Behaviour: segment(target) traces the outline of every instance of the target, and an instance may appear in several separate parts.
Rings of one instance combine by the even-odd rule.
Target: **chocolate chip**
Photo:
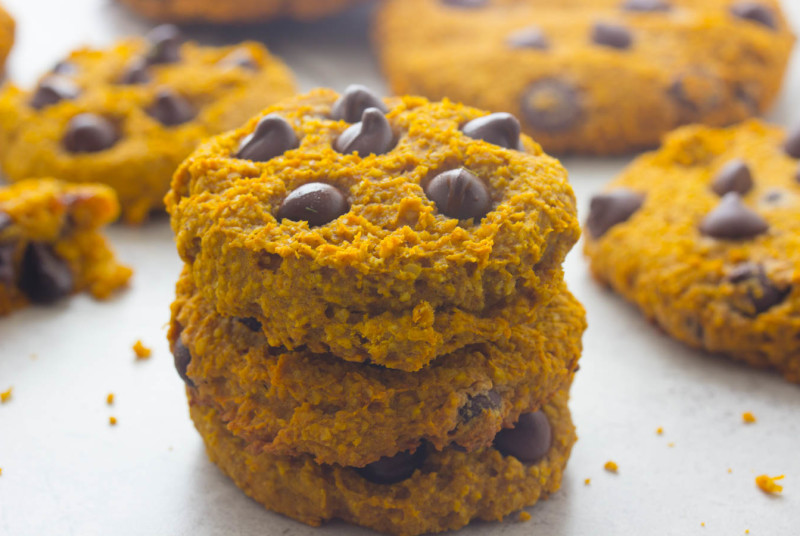
[[[50,304],[68,295],[72,292],[74,284],[73,275],[69,265],[55,253],[49,245],[41,243],[33,242],[28,245],[25,251],[22,264],[19,285],[20,290],[27,296],[30,301],[39,304]]]
[[[640,209],[645,199],[645,195],[623,188],[594,196],[590,202],[590,212],[586,222],[586,228],[592,238],[597,239],[603,236],[615,225],[626,222]]]
[[[358,152],[361,157],[372,154],[379,155],[388,152],[393,146],[393,133],[390,125],[383,112],[377,108],[369,108],[364,111],[361,121],[352,125],[340,135],[334,144],[335,150],[341,153],[349,153]]]
[[[65,149],[73,153],[86,153],[103,151],[113,146],[118,138],[117,130],[111,122],[103,117],[92,113],[84,113],[75,116],[69,121],[63,141]]]
[[[591,35],[592,41],[596,44],[617,49],[628,49],[632,45],[633,39],[632,35],[629,29],[623,26],[609,23],[599,22],[593,26]]]
[[[217,64],[222,67],[239,68],[255,71],[259,70],[259,66],[252,53],[248,48],[240,48],[233,51],[221,59]]]
[[[150,43],[150,49],[146,56],[148,64],[155,64],[174,63],[180,61],[180,49],[183,39],[180,30],[175,26],[170,24],[167,24],[156,27],[147,34],[146,38]]]
[[[535,463],[545,456],[550,449],[552,441],[552,431],[550,423],[546,415],[541,411],[521,414],[515,427],[501,430],[495,437],[493,446],[505,456],[512,456],[524,463]]]
[[[800,159],[800,125],[788,133],[783,148],[787,155],[791,157],[796,159]]]
[[[80,88],[71,80],[62,76],[53,75],[47,77],[42,80],[28,103],[35,109],[41,109],[55,104],[63,100],[74,100],[80,93]]]
[[[753,188],[753,180],[751,171],[747,164],[738,158],[730,161],[721,168],[714,178],[712,184],[712,189],[717,195],[722,196],[730,192],[735,192],[743,196]]]
[[[15,276],[13,261],[14,254],[16,249],[14,243],[0,243],[0,284],[10,286],[14,284]]]
[[[485,141],[492,144],[511,149],[519,150],[522,148],[520,138],[520,124],[516,117],[508,113],[496,113],[475,119],[464,125],[462,132],[471,138]]]
[[[4,212],[0,212],[0,232],[1,232],[10,227],[13,223],[13,221],[9,215]]]
[[[155,100],[151,106],[147,108],[147,114],[166,126],[176,126],[187,122],[193,119],[196,115],[195,111],[190,103],[182,96],[170,89],[165,88],[158,91]]]
[[[499,394],[495,390],[491,390],[484,394],[479,394],[474,396],[470,396],[465,404],[459,408],[459,419],[463,422],[467,422],[482,414],[485,411],[498,410],[502,405],[502,400]]]
[[[119,84],[126,85],[136,85],[149,83],[152,79],[147,61],[141,58],[138,58],[131,61],[123,73],[119,80]]]
[[[299,146],[299,141],[291,125],[283,118],[276,114],[269,114],[259,121],[253,133],[242,139],[239,146],[236,158],[260,162],[265,162],[271,159]]]
[[[731,13],[736,17],[763,25],[773,30],[777,28],[777,22],[775,14],[771,8],[757,2],[743,1],[745,2],[739,2],[730,8]]]
[[[752,262],[745,262],[734,267],[728,275],[727,279],[734,284],[746,284],[749,286],[747,293],[752,306],[753,312],[756,315],[763,313],[782,302],[790,292],[789,288],[781,289],[774,285],[767,275],[763,266]]]
[[[784,199],[784,192],[780,190],[770,190],[763,198],[764,202],[771,204],[777,204]]]
[[[388,113],[388,108],[379,97],[374,94],[371,90],[362,85],[350,85],[334,104],[331,110],[331,118],[338,120],[343,120],[349,123],[355,123],[360,121],[365,110],[369,108],[377,108],[384,113]]]
[[[549,48],[549,43],[546,37],[540,28],[534,27],[524,28],[509,35],[506,42],[511,48],[523,48],[530,49],[545,50]]]
[[[415,471],[422,467],[426,458],[426,449],[425,445],[420,445],[413,453],[409,451],[401,452],[391,457],[382,457],[377,461],[356,470],[361,477],[373,483],[380,484],[394,484],[405,480],[411,477]]]
[[[188,367],[192,360],[192,356],[190,351],[186,345],[184,344],[179,336],[175,342],[173,349],[174,365],[179,375],[188,387],[194,387],[195,385],[192,380],[188,377],[187,372]]]
[[[56,63],[51,70],[51,73],[61,75],[71,75],[76,74],[78,70],[76,66],[72,63],[66,60],[63,60]]]
[[[455,7],[466,8],[479,8],[488,5],[489,0],[440,0],[442,4],[449,6]]]
[[[724,101],[725,87],[722,81],[716,76],[701,70],[693,70],[679,75],[673,82],[667,90],[667,94],[682,107],[694,112],[708,111],[716,108]]]
[[[301,186],[289,194],[280,206],[277,216],[277,220],[288,219],[294,221],[307,221],[311,227],[325,225],[349,211],[349,205],[343,194],[335,187],[325,183],[313,182]]]
[[[261,322],[257,319],[253,317],[237,317],[236,320],[252,331],[255,332],[262,332],[262,326]]]
[[[543,79],[530,84],[522,96],[521,105],[525,120],[535,129],[546,132],[555,133],[569,130],[578,124],[583,114],[578,92],[571,84],[555,79]]]
[[[766,232],[769,227],[768,223],[758,214],[744,205],[738,193],[730,192],[723,196],[718,206],[709,213],[700,224],[699,229],[702,234],[716,239],[738,240],[752,238]]]
[[[671,10],[672,6],[667,2],[663,0],[628,0],[621,5],[622,9],[626,11],[637,12],[665,12]]]
[[[442,172],[431,179],[425,187],[425,194],[436,204],[438,211],[449,217],[461,220],[471,219],[480,220],[491,208],[491,198],[487,187],[479,178],[464,168]]]

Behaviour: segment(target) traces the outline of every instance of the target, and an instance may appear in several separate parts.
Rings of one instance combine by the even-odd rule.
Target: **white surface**
[[[268,512],[242,494],[206,459],[200,439],[189,421],[182,384],[174,372],[164,335],[179,264],[166,219],[135,230],[117,226],[109,231],[121,258],[136,269],[132,288],[110,303],[96,303],[82,295],[51,309],[31,308],[0,320],[0,391],[13,385],[13,399],[0,407],[0,536],[53,535],[153,535],[157,536],[373,534],[338,522],[316,530]],[[560,493],[530,510],[533,518],[529,523],[477,524],[462,531],[463,535],[739,535],[796,535],[800,529],[800,387],[786,383],[775,374],[753,370],[689,350],[661,334],[616,297],[592,284],[577,248],[566,263],[569,285],[587,307],[590,325],[585,337],[585,354],[573,390],[572,407],[580,435]],[[71,47],[84,43],[106,44],[116,35],[143,31],[147,25],[118,7],[99,0],[3,0],[19,21],[19,38],[9,73],[12,78],[29,84]],[[303,88],[326,84],[340,89],[353,80],[383,89],[366,41],[367,9],[345,18],[310,26],[276,25],[219,33],[200,28],[190,33],[211,42],[232,40],[235,36],[262,37],[297,70]],[[589,196],[620,170],[627,160],[566,160],[584,215]],[[800,91],[800,66],[796,60],[784,96],[772,117],[783,124],[800,119],[800,112],[787,95]],[[753,485],[756,474],[786,474],[784,495],[766,497]],[[150,360],[136,363],[130,346],[139,338],[155,350]],[[620,464],[618,476],[605,472],[602,465],[611,458]],[[796,28],[800,28],[800,2],[790,0]],[[758,424],[742,425],[743,411],[756,413]],[[113,408],[104,403],[108,392],[117,394]],[[111,414],[120,420],[117,427],[107,425]]]

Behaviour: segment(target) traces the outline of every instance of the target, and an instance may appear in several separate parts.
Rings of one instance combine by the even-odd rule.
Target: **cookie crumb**
[[[591,484],[591,480],[590,478],[586,478],[583,485],[588,486]]]
[[[518,520],[521,522],[526,522],[530,520],[531,519],[531,515],[529,513],[525,511],[521,511],[518,516]]]
[[[112,427],[113,426],[117,425],[117,420],[114,416],[110,416],[112,417],[109,417],[109,423]]]
[[[617,463],[613,461],[609,461],[604,465],[604,469],[609,472],[616,473],[617,473],[619,468]]]
[[[109,393],[106,398],[106,402],[108,406],[113,405],[115,397],[114,393]]]
[[[749,424],[755,423],[757,420],[755,416],[750,412],[744,412],[742,415],[742,419],[744,423]]]
[[[0,476],[2,476],[2,468],[0,468]]]
[[[11,399],[12,395],[13,388],[9,387],[6,391],[0,392],[0,403],[5,403],[9,401]]]
[[[705,522],[701,522],[701,527],[705,527]]]
[[[669,442],[667,445],[668,447],[673,448],[675,447],[675,442]]]
[[[733,471],[732,468],[728,468],[727,471],[730,474],[732,474]]]
[[[749,529],[746,529],[745,532],[745,534],[749,534],[750,533]]]
[[[137,360],[141,360],[148,359],[152,353],[151,349],[143,345],[142,341],[138,340],[133,346],[133,350],[135,353]]]
[[[664,432],[663,427],[658,427],[656,431],[657,435],[663,435]]]
[[[783,488],[782,486],[776,483],[776,481],[784,479],[784,475],[773,477],[766,475],[761,475],[756,478],[756,485],[764,492],[770,494],[777,494],[782,492]]]

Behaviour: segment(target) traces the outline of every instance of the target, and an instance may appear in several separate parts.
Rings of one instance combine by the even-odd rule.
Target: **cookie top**
[[[15,23],[12,17],[3,9],[2,5],[0,5],[0,74],[2,74],[4,70],[5,61],[13,45],[15,30]]]
[[[319,90],[272,107],[240,129],[215,138],[198,149],[177,171],[167,202],[180,255],[190,267],[197,286],[222,314],[259,319],[272,346],[306,347],[317,353],[331,352],[347,360],[371,362],[405,370],[417,370],[438,355],[454,350],[451,343],[471,328],[454,320],[457,316],[477,321],[502,315],[510,303],[523,301],[516,323],[559,292],[562,260],[579,236],[574,197],[563,167],[527,137],[520,137],[516,119],[450,103],[407,97],[380,100],[364,88],[354,87],[341,96],[330,90]],[[478,336],[459,345],[482,341]]]
[[[150,211],[163,207],[162,199],[175,168],[205,137],[239,125],[258,110],[293,92],[292,78],[287,68],[257,43],[246,43],[229,47],[203,47],[191,42],[184,42],[173,26],[162,26],[153,30],[147,38],[126,39],[105,50],[83,49],[73,52],[40,80],[36,87],[27,92],[11,85],[0,94],[0,161],[7,176],[14,181],[33,176],[53,175],[72,182],[103,182],[113,187],[119,195],[125,221],[137,223],[145,219]]]
[[[686,127],[670,135],[661,149],[638,159],[601,194],[593,198],[586,226],[586,251],[595,275],[633,301],[674,336],[694,346],[728,354],[756,365],[777,367],[793,381],[800,381],[800,303],[800,129],[790,132],[752,120],[733,128]]]
[[[288,17],[300,20],[312,20],[336,13],[356,4],[363,2],[364,0],[236,0],[227,0],[223,2],[215,0],[118,0],[122,3],[148,17],[156,19],[177,22],[205,22],[228,23],[262,21],[279,17]]]
[[[657,145],[662,135],[681,124],[698,123],[723,126],[765,111],[778,92],[794,38],[777,0],[574,0],[554,2],[546,0],[389,0],[378,14],[375,38],[381,50],[383,67],[396,94],[421,94],[433,99],[447,97],[489,110],[511,112],[521,119],[524,129],[548,151],[605,154],[620,153]]]

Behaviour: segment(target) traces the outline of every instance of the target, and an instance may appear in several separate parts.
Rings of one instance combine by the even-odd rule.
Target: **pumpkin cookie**
[[[694,347],[725,354],[755,366],[777,368],[789,381],[800,382],[800,254],[800,128],[788,133],[780,128],[752,121],[733,128],[684,127],[669,136],[660,150],[637,159],[604,193],[593,198],[587,223],[585,248],[594,276],[637,304],[643,312],[670,334]]]
[[[334,465],[317,465],[311,456],[287,457],[249,451],[246,442],[229,431],[215,409],[193,402],[194,392],[189,390],[192,419],[203,438],[210,458],[247,494],[270,509],[311,525],[336,518],[392,534],[407,536],[457,529],[476,519],[498,521],[508,514],[531,505],[557,491],[575,438],[575,433],[568,408],[566,391],[560,391],[541,411],[524,414],[517,425],[498,434],[493,446],[466,453],[454,448],[437,451],[423,443],[413,451],[404,452],[359,469]]]
[[[132,274],[131,269],[118,264],[99,228],[118,217],[119,207],[112,189],[99,185],[73,185],[50,179],[28,180],[0,189],[0,315],[4,315],[29,303],[49,304],[73,293],[88,291],[96,298],[102,299],[110,296],[113,291],[125,285]]]
[[[3,9],[2,5],[0,5],[0,76],[3,72],[6,59],[13,45],[15,30],[15,23],[12,17]]]
[[[777,0],[576,0],[555,2],[546,0],[388,0],[378,15],[375,35],[386,74],[396,94],[420,94],[436,100],[445,97],[490,110],[511,112],[521,119],[523,128],[548,151],[605,154],[623,153],[657,145],[662,135],[682,124],[697,123],[724,126],[764,112],[776,98],[795,38]]]
[[[352,87],[342,95],[322,89],[270,108],[241,128],[203,144],[177,171],[167,202],[180,253],[201,292],[224,316],[253,317],[261,323],[270,346],[303,347],[314,353],[332,353],[343,359],[413,371],[462,346],[506,338],[511,326],[525,322],[562,289],[561,263],[579,235],[574,197],[563,167],[526,136],[520,137],[518,120],[508,114],[491,114],[445,101],[439,103],[412,97],[381,100],[362,87]]]
[[[71,182],[102,182],[117,190],[122,207],[122,218],[129,223],[141,223],[151,211],[163,208],[163,196],[168,189],[171,176],[179,164],[204,138],[241,124],[254,113],[277,100],[293,93],[293,83],[288,69],[257,43],[245,43],[231,47],[202,47],[191,42],[183,43],[175,27],[163,26],[152,31],[146,39],[136,38],[121,41],[108,50],[83,49],[74,52],[41,79],[37,87],[28,92],[11,86],[0,93],[0,163],[10,180],[19,180],[31,176],[55,176]]]
[[[300,20],[313,20],[339,12],[365,0],[227,0],[222,2],[215,0],[118,0],[132,9],[150,18],[178,22],[247,23],[267,20],[279,17],[289,17]]]

